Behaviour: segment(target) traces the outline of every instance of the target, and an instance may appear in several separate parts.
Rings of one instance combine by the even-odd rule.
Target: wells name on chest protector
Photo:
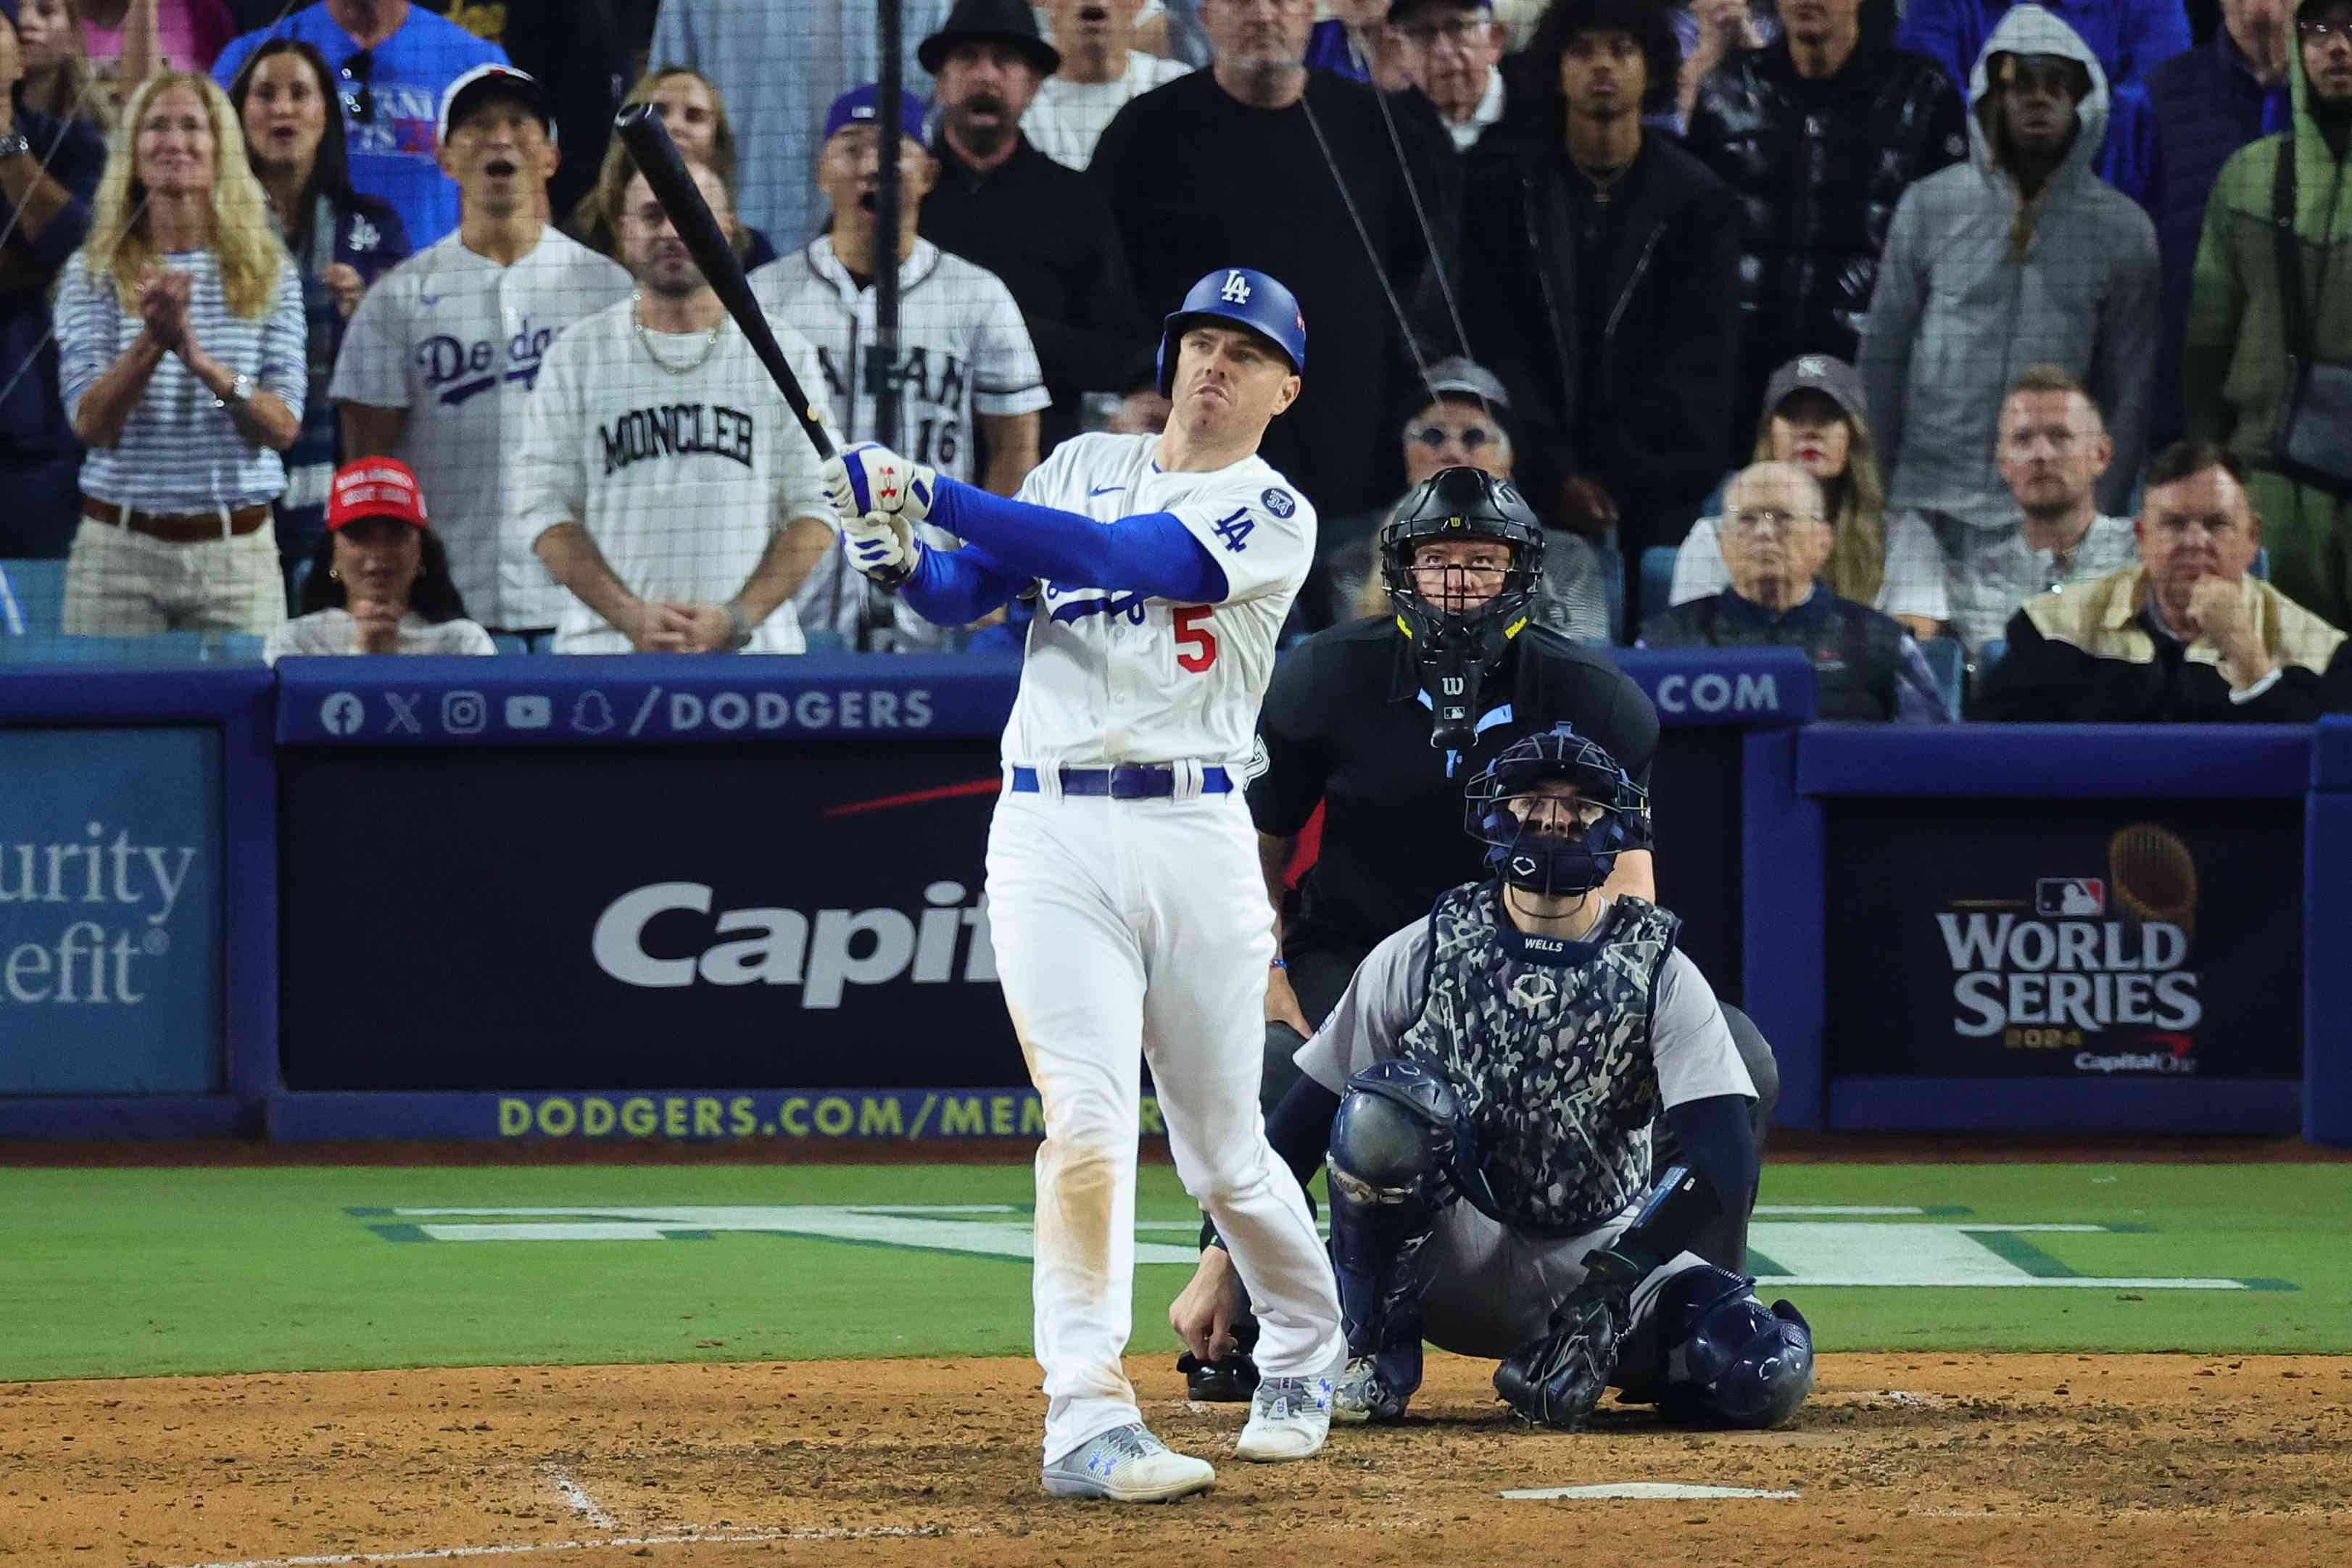
[[[1433,950],[1423,1010],[1399,1044],[1401,1056],[1442,1067],[1459,1097],[1476,1148],[1456,1155],[1481,1164],[1486,1181],[1463,1183],[1477,1207],[1513,1228],[1575,1236],[1614,1216],[1649,1189],[1652,1125],[1660,1106],[1660,1091],[1651,1038],[1655,989],[1679,930],[1679,918],[1639,899],[1619,898],[1597,942],[1559,945],[1570,952],[1551,959],[1513,931],[1499,930],[1496,884],[1484,882],[1442,894],[1432,913]]]

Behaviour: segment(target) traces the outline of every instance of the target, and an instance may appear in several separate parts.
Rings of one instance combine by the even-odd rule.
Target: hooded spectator
[[[2352,356],[2352,204],[2340,200],[2352,140],[2352,0],[2306,0],[2298,11],[2292,131],[2244,147],[2227,162],[2206,209],[2183,354],[2187,423],[2191,438],[2221,442],[2247,469],[2245,483],[2271,549],[2271,579],[2284,595],[2339,626],[2352,629],[2352,417],[2310,400],[2291,430],[2286,414],[2297,387],[2298,361],[2338,371]],[[2290,315],[2274,224],[2281,165],[2291,151],[2293,256],[2302,277],[2302,308]],[[2332,449],[2333,476],[2291,467],[2294,454]]]
[[[2018,365],[2048,361],[2077,378],[2105,414],[2116,454],[2098,497],[2101,512],[2124,515],[2145,447],[2158,319],[2158,267],[2154,229],[2144,211],[2091,172],[2109,107],[2105,74],[2096,56],[2063,21],[2036,5],[2011,7],[1987,45],[1971,78],[1970,159],[1915,184],[1897,205],[1864,330],[1860,361],[1873,424],[1890,478],[1889,507],[1920,511],[1933,527],[2011,528],[2015,504],[1997,467],[1997,418]]]

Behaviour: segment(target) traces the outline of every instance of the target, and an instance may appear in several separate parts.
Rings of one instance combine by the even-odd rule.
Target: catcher
[[[1814,1384],[1810,1327],[1786,1301],[1765,1308],[1747,1278],[1701,1261],[1686,1246],[1718,1212],[1749,1204],[1759,1163],[1747,1107],[1755,1092],[1710,986],[1675,946],[1676,917],[1638,898],[1601,894],[1619,853],[1651,847],[1647,797],[1603,749],[1564,725],[1517,742],[1477,774],[1467,789],[1466,831],[1486,844],[1495,877],[1443,894],[1428,919],[1388,936],[1365,958],[1329,1019],[1296,1058],[1306,1074],[1268,1119],[1271,1142],[1297,1171],[1325,1163],[1331,1198],[1331,1242],[1349,1354],[1333,1399],[1335,1421],[1397,1420],[1421,1382],[1423,1340],[1456,1353],[1499,1359],[1496,1391],[1526,1421],[1574,1430],[1610,1387],[1681,1424],[1771,1427],[1790,1417]],[[1171,1324],[1195,1354],[1211,1361],[1229,1353],[1247,1304],[1237,1276],[1212,1233],[1195,1277],[1171,1310]],[[1679,1153],[1652,1181],[1652,1125],[1661,1109]]]

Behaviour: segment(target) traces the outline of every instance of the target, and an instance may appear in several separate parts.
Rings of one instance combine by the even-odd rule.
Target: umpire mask
[[[1419,683],[1434,716],[1431,745],[1457,757],[1474,746],[1482,683],[1499,664],[1512,640],[1526,625],[1541,570],[1546,538],[1535,513],[1511,483],[1466,465],[1442,469],[1404,498],[1378,536],[1381,570],[1401,629],[1412,645]],[[1493,553],[1471,548],[1502,546],[1502,565],[1481,559]]]
[[[1583,737],[1568,724],[1523,738],[1502,752],[1475,777],[1465,791],[1465,831],[1488,847],[1488,864],[1506,883],[1542,896],[1577,896],[1601,887],[1613,872],[1619,853],[1651,848],[1652,837],[1647,795],[1599,744]]]

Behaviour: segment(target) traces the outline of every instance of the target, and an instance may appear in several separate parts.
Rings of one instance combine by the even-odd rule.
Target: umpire
[[[1262,1104],[1269,1114],[1301,1075],[1292,1057],[1341,997],[1364,956],[1390,934],[1425,918],[1441,892],[1486,875],[1482,847],[1454,831],[1469,778],[1514,743],[1564,723],[1600,745],[1646,789],[1660,727],[1647,695],[1608,658],[1530,622],[1547,541],[1540,521],[1512,484],[1470,466],[1442,469],[1407,497],[1379,535],[1380,567],[1395,612],[1343,622],[1304,640],[1278,664],[1263,704],[1254,778],[1247,790],[1277,937],[1277,956],[1269,975]],[[1759,1095],[1752,1119],[1759,1149],[1779,1082],[1769,1047],[1742,1012],[1724,1010]],[[1245,1355],[1205,1365],[1188,1355],[1181,1362],[1193,1399],[1245,1399],[1251,1376]],[[1603,892],[1655,900],[1652,853],[1644,848],[1620,854]],[[1694,1250],[1735,1272],[1745,1263],[1746,1215],[1727,1216]],[[1286,880],[1297,839],[1319,804],[1324,808],[1319,852],[1294,892]],[[1660,1160],[1673,1152],[1662,1127]]]
[[[1389,934],[1424,916],[1439,892],[1483,873],[1475,846],[1433,826],[1455,821],[1467,779],[1512,743],[1566,721],[1607,749],[1645,788],[1660,727],[1652,702],[1611,660],[1529,622],[1545,552],[1545,530],[1514,486],[1469,465],[1443,469],[1408,496],[1379,535],[1380,566],[1395,613],[1339,623],[1300,643],[1278,664],[1262,706],[1259,770],[1247,789],[1278,939],[1266,999],[1268,1038],[1262,1102],[1270,1112],[1298,1075],[1291,1055],[1337,1001],[1365,954]],[[1655,898],[1649,851],[1623,854],[1606,891]],[[1298,836],[1320,803],[1324,810],[1319,854],[1291,894],[1285,878]]]

